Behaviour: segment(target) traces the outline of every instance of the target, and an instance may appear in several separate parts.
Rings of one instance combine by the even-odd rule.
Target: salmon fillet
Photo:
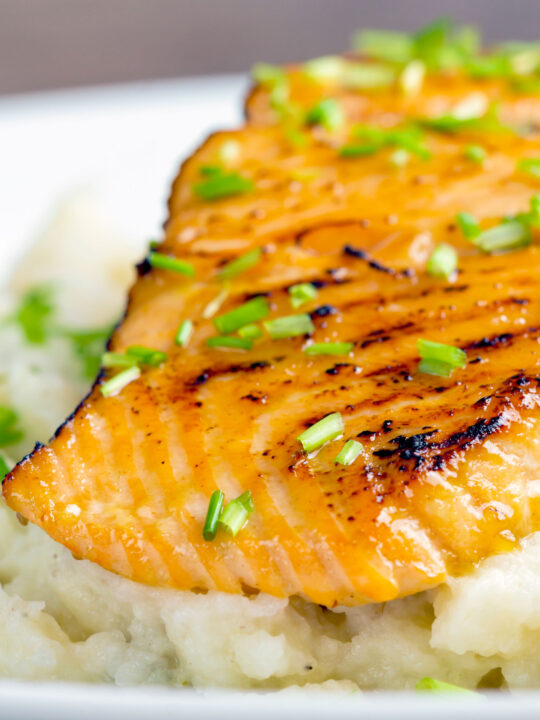
[[[8,505],[79,555],[138,582],[189,590],[215,589],[231,593],[265,592],[281,598],[297,594],[328,607],[386,601],[438,585],[448,576],[467,572],[484,557],[513,549],[523,536],[540,529],[539,353],[540,349],[540,249],[537,242],[511,253],[485,254],[463,236],[455,221],[456,213],[471,212],[485,228],[499,223],[504,216],[526,212],[540,181],[515,169],[520,158],[540,155],[540,99],[511,92],[502,80],[473,80],[460,75],[428,77],[421,92],[410,97],[393,88],[372,93],[347,91],[334,84],[316,85],[294,68],[288,72],[291,100],[307,108],[322,98],[338,98],[346,122],[334,132],[318,126],[302,128],[305,145],[294,145],[271,106],[266,88],[255,87],[247,101],[248,125],[236,131],[215,133],[185,163],[173,187],[164,239],[158,251],[193,264],[194,278],[141,263],[123,321],[111,339],[110,350],[119,353],[136,344],[167,352],[167,362],[148,369],[114,396],[104,397],[100,389],[113,371],[102,372],[91,392],[46,446],[39,446],[4,479],[3,494]],[[445,114],[463,99],[481,93],[484,100],[500,100],[502,121],[527,127],[527,132],[462,130],[454,133],[425,132],[430,158],[411,157],[406,166],[392,167],[387,148],[359,158],[341,158],[336,149],[349,141],[356,122],[398,127],[407,119]],[[261,294],[269,301],[270,319],[308,312],[315,328],[311,336],[271,339],[265,332],[249,350],[210,348],[206,341],[217,333],[207,307],[222,292],[221,269],[226,263],[258,247],[262,252],[260,262],[230,280],[218,316]],[[220,530],[211,543],[202,533],[211,494],[218,488],[230,499],[251,490],[255,511],[235,538]],[[230,140],[240,152],[231,162],[234,171],[254,183],[252,191],[209,202],[192,192],[201,179],[201,168],[215,166]],[[418,371],[418,338],[457,346],[467,353],[468,364],[447,378]],[[307,456],[296,437],[321,418],[337,411],[344,420],[344,434]],[[426,263],[436,244],[450,243],[459,254],[459,273],[448,281],[426,274]],[[305,354],[310,342],[353,342],[353,351],[342,357]],[[289,287],[299,283],[313,283],[318,294],[298,310],[291,309]],[[359,458],[347,467],[333,461],[347,439],[361,443]],[[186,348],[174,343],[179,323],[191,318],[195,332]],[[483,166],[466,159],[467,147],[480,143],[488,154]]]

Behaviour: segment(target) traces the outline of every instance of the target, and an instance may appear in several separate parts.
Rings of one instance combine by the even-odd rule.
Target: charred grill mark
[[[481,340],[470,343],[466,346],[466,349],[470,349],[491,348],[496,347],[500,345],[505,345],[509,343],[513,338],[515,334],[509,333],[503,333],[501,334],[482,338]]]
[[[318,307],[310,313],[311,318],[314,319],[320,317],[325,317],[331,315],[337,314],[338,310],[333,306],[329,304],[326,304]]]
[[[229,365],[220,367],[207,368],[192,380],[186,382],[186,387],[193,389],[216,377],[223,376],[228,374],[243,373],[249,373],[272,366],[266,361],[256,361],[256,362],[233,365]]]
[[[386,266],[370,257],[367,252],[360,248],[347,244],[343,246],[343,254],[351,257],[365,261],[370,268],[376,271],[384,273],[392,276],[401,277],[412,277],[415,273],[410,269],[396,270],[396,269]]]

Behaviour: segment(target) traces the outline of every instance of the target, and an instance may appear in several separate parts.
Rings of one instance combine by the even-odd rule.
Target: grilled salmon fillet
[[[316,122],[300,128],[302,143],[295,142],[270,103],[268,88],[256,87],[248,98],[246,127],[213,135],[185,163],[173,187],[161,253],[192,264],[193,278],[142,262],[123,321],[111,339],[110,350],[119,353],[136,344],[165,352],[168,358],[160,367],[149,367],[114,396],[103,397],[102,386],[115,371],[102,372],[91,392],[46,446],[39,446],[4,479],[5,502],[77,554],[138,582],[189,590],[215,589],[232,593],[264,592],[282,597],[298,594],[327,607],[386,601],[438,585],[448,576],[466,572],[484,557],[513,549],[521,538],[540,528],[539,354],[540,350],[540,252],[534,227],[532,243],[511,252],[485,253],[464,237],[455,219],[458,212],[472,213],[484,229],[527,210],[540,180],[515,168],[521,158],[540,157],[540,99],[510,91],[504,79],[475,80],[460,74],[430,77],[412,97],[393,87],[372,92],[346,91],[336,83],[315,84],[294,67],[287,74],[291,101],[306,108],[326,97],[338,100],[344,116],[341,126],[329,129]],[[337,150],[349,141],[358,121],[392,129],[419,117],[445,115],[459,102],[476,102],[500,101],[501,127],[490,130],[472,124],[443,132],[426,129],[423,141],[430,153],[396,166],[391,163],[393,148],[384,146],[364,156],[344,157]],[[315,328],[309,335],[272,339],[265,331],[249,350],[208,347],[207,340],[217,334],[208,304],[219,317],[258,295],[268,299],[271,319],[308,312]],[[211,494],[221,488],[229,501],[249,489],[256,509],[235,538],[220,530],[212,542],[202,532]],[[228,168],[253,184],[247,192],[209,201],[193,191],[224,157],[223,148],[236,148]],[[447,377],[419,372],[418,338],[462,348],[469,362]],[[338,411],[344,420],[344,433],[307,456],[296,437],[320,419]],[[446,280],[426,273],[426,261],[442,241],[458,250],[458,271]],[[220,272],[224,265],[260,247],[261,260],[224,283]],[[352,342],[352,351],[342,356],[306,354],[311,342]],[[290,286],[310,282],[318,292],[299,309],[291,309]],[[333,462],[346,439],[362,444],[357,459],[347,467]],[[191,319],[194,335],[184,348],[174,342],[179,323]],[[486,153],[483,163],[470,160],[467,149],[480,144]]]

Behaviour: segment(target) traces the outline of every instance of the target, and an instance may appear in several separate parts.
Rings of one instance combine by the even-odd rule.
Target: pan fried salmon
[[[526,535],[540,529],[540,308],[538,224],[540,99],[509,89],[507,78],[476,79],[459,72],[430,76],[412,98],[395,84],[372,92],[318,84],[295,68],[287,74],[287,101],[303,108],[301,123],[270,108],[268,86],[254,89],[248,101],[248,125],[236,131],[215,133],[184,165],[172,189],[164,241],[140,267],[124,320],[112,337],[109,350],[117,356],[136,346],[163,353],[160,363],[144,363],[108,394],[119,368],[103,371],[92,390],[47,446],[39,446],[4,479],[6,503],[79,555],[138,582],[189,590],[300,595],[326,606],[381,602],[433,587],[490,555],[510,550]],[[228,502],[249,490],[255,507],[244,527],[234,536],[219,528],[213,541],[202,536],[210,499],[220,489]],[[419,339],[443,344],[444,359],[459,349],[466,362],[419,365]],[[338,430],[307,447],[297,438],[327,416],[341,418]],[[457,251],[457,269],[433,270],[433,252],[443,242]],[[347,440],[356,449],[349,465],[334,462]]]

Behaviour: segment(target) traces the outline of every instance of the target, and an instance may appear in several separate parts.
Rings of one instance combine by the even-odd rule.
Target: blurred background
[[[207,74],[246,71],[256,60],[274,62],[299,60],[335,51],[346,46],[353,31],[363,26],[411,30],[441,15],[451,15],[456,21],[481,25],[488,42],[504,39],[537,40],[540,36],[540,0],[413,0],[0,0],[0,95],[62,87]]]

